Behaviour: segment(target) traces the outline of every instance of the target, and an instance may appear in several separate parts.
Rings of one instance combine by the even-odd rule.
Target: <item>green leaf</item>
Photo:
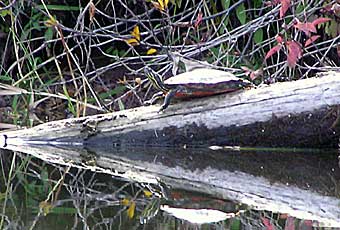
[[[77,214],[77,210],[76,208],[66,207],[53,207],[53,210],[52,208],[51,213],[58,214]]]
[[[227,30],[227,24],[228,26],[230,19],[229,21],[229,16],[225,18],[222,23],[224,25],[222,26],[221,27],[219,31],[220,34],[225,34]]]
[[[45,32],[44,37],[45,37],[45,41],[47,41],[52,40],[53,36],[53,29],[50,27],[49,26]]]
[[[230,4],[230,0],[222,0],[221,3],[224,10],[229,8]]]
[[[263,0],[255,0],[253,1],[254,7],[254,8],[258,8],[261,7]]]
[[[8,16],[6,15],[11,15],[11,11],[9,10],[3,10],[1,11],[0,12],[0,16],[3,17]]]
[[[219,29],[220,34],[224,34],[226,32],[225,29],[226,29],[229,22],[229,16],[227,16],[226,18],[225,16],[224,20],[222,16],[223,23],[222,21],[223,26],[221,26],[220,31]],[[228,9],[230,5],[230,0],[222,0],[221,3],[224,10]]]
[[[66,87],[63,87],[63,91],[67,99],[68,103],[68,110],[74,115],[76,115],[76,111],[74,105],[72,104],[71,97],[69,95]]]
[[[182,4],[182,0],[176,0],[177,7],[180,8]]]
[[[296,8],[296,12],[295,10],[296,14],[298,14],[304,11],[305,10],[305,6],[301,1]]]
[[[49,4],[51,5],[46,5],[46,7],[48,10],[65,11],[79,11],[80,9],[80,7],[78,6],[73,6],[61,5],[57,5]],[[37,8],[42,10],[46,8],[42,5],[37,5]]]
[[[254,36],[254,40],[256,44],[258,44],[263,41],[263,32],[262,28],[259,28],[259,29],[255,31]]]
[[[230,227],[231,230],[237,230],[241,229],[241,224],[240,220],[235,218],[232,222],[232,223]]]
[[[334,38],[337,36],[338,27],[338,23],[334,20],[333,20],[328,24],[326,25],[325,30],[326,34]]]
[[[48,174],[47,170],[45,170],[43,169],[40,174],[41,178],[41,179],[43,182],[43,183],[49,180]]]
[[[16,96],[14,96],[12,101],[12,105],[11,105],[13,110],[16,111],[18,111],[16,109],[17,107],[19,98],[17,94]]]
[[[0,81],[6,81],[11,82],[12,80],[12,78],[8,75],[0,75]]]
[[[244,25],[246,22],[246,15],[244,3],[240,4],[236,9],[236,13],[237,17],[242,25]]]
[[[122,101],[119,99],[118,102],[119,109],[120,111],[125,109],[125,107]]]

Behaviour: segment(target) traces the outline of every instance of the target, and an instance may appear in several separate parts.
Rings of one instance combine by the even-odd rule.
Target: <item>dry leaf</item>
[[[136,77],[138,78],[135,78],[135,82],[139,85],[141,85],[142,81],[140,77]]]
[[[89,11],[90,21],[93,22],[93,19],[95,15],[96,8],[92,1],[91,0],[89,7]]]

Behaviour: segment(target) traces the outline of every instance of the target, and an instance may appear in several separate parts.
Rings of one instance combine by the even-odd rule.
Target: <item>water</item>
[[[1,193],[2,225],[4,229],[255,229],[310,229],[324,226],[331,227],[340,227],[339,189],[340,175],[338,157],[338,152],[333,150],[326,151],[289,149],[249,149],[189,148],[112,148],[108,146],[96,147],[64,147],[31,145],[23,148],[25,154],[1,150],[2,177],[0,187]],[[9,177],[11,182],[6,186]]]

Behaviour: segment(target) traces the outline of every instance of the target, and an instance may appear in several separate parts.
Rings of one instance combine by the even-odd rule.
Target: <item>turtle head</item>
[[[162,80],[161,76],[156,72],[152,69],[150,67],[146,66],[145,68],[144,66],[144,72],[148,79],[150,80],[154,87],[162,91],[168,91],[168,89],[164,86],[164,82]]]

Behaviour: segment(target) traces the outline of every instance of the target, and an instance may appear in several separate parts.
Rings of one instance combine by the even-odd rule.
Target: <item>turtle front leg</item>
[[[173,90],[169,90],[166,95],[164,101],[164,102],[161,107],[159,111],[160,112],[166,109],[169,105],[171,100],[175,95],[177,91],[176,89],[171,89]]]
[[[143,103],[145,105],[151,105],[153,104],[158,100],[163,97],[164,97],[164,93],[161,91],[159,92],[154,94],[151,99],[148,100]]]

